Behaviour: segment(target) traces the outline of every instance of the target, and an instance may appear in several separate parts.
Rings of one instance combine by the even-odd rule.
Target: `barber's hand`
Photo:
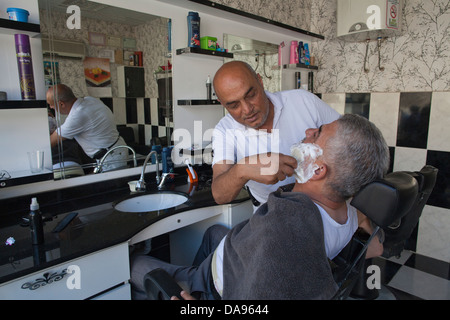
[[[181,291],[180,293],[181,297],[185,300],[196,300],[196,299],[186,292],[185,291]],[[171,300],[181,300],[177,298],[179,297],[173,296],[172,295]]]
[[[239,165],[245,165],[245,172],[248,179],[251,180],[266,184],[273,184],[285,180],[287,176],[292,176],[297,166],[297,162],[295,158],[287,155],[276,153],[269,153],[265,154],[260,154],[251,156],[244,158],[237,163]]]

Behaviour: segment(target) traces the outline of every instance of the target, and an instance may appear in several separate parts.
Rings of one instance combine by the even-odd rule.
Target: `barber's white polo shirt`
[[[295,89],[273,93],[265,92],[274,106],[274,116],[273,129],[271,134],[264,130],[256,130],[245,126],[234,120],[230,114],[222,118],[215,128],[213,135],[213,148],[214,152],[212,165],[220,161],[227,160],[234,164],[243,158],[257,154],[272,152],[290,155],[290,147],[304,138],[306,129],[317,128],[323,124],[331,123],[339,117],[338,113],[315,95],[302,89]],[[270,193],[277,190],[280,186],[295,182],[295,177],[289,177],[273,185],[267,185],[253,181],[248,181],[247,185],[255,198],[261,203],[265,203]]]
[[[99,99],[91,97],[78,98],[72,107],[67,117],[62,125],[58,129],[58,134],[67,139],[71,139],[75,138],[86,154],[91,157],[100,149],[109,147],[116,142],[119,135],[116,126],[113,114],[109,108],[105,105]]]

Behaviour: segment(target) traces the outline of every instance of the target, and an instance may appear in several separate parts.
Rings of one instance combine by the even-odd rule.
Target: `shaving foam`
[[[316,171],[319,167],[315,162],[317,158],[323,154],[323,150],[317,145],[312,143],[300,143],[295,144],[291,146],[291,156],[297,159],[298,165],[295,171],[295,175],[297,183],[305,183],[313,176],[315,169]]]

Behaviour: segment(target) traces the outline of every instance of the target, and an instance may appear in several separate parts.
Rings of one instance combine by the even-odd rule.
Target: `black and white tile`
[[[398,93],[325,93],[321,95],[322,99],[340,113],[357,113],[366,117],[380,128],[390,148],[391,156],[391,171],[418,171],[426,164],[431,165],[439,169],[436,185],[424,210],[419,223],[415,248],[408,248],[416,251],[421,254],[445,261],[450,261],[450,210],[450,149],[450,129],[447,116],[450,109],[450,92],[402,92]]]
[[[386,299],[409,300],[450,300],[450,263],[432,258],[409,251],[403,251],[400,258],[391,258],[387,259],[381,258],[373,258],[371,263],[380,267],[381,282],[382,286],[377,299],[382,300]]]

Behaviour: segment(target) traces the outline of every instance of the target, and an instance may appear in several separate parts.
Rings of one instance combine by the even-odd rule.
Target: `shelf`
[[[185,100],[177,100],[178,105],[188,106],[191,105],[221,105],[219,101],[217,100],[198,99],[187,99]]]
[[[41,108],[47,108],[47,102],[44,100],[8,100],[4,101],[0,101],[0,109],[22,109]]]
[[[312,38],[322,40],[326,38],[322,35],[288,25],[266,18],[242,11],[231,7],[205,0],[157,0],[162,2],[175,5],[189,10],[190,11],[200,11],[221,18],[245,24],[266,30],[278,32],[290,37],[296,38],[300,34],[302,34]]]
[[[185,48],[177,49],[176,52],[177,55],[186,54],[200,54],[212,56],[222,57],[229,58],[233,58],[233,54],[231,53],[217,51],[204,49],[191,47],[187,47]]]
[[[5,34],[11,34],[11,35],[15,34],[19,32],[24,33],[32,37],[34,37],[40,34],[40,25],[36,24],[17,21],[6,19],[0,19],[0,33]]]
[[[302,64],[298,63],[300,64],[287,64],[283,65],[283,69],[298,69],[298,68],[302,69],[318,70],[318,66]]]

